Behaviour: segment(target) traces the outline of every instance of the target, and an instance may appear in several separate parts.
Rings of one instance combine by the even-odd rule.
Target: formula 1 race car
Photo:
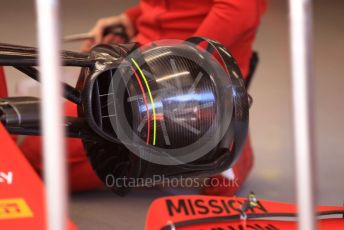
[[[218,42],[206,38],[192,37],[184,41],[169,40],[156,42],[141,47],[133,43],[117,45],[97,45],[88,54],[62,50],[61,55],[64,66],[81,67],[79,79],[75,88],[64,83],[64,97],[78,106],[78,117],[65,117],[66,136],[81,138],[93,168],[101,180],[105,182],[110,174],[114,178],[148,178],[154,175],[162,175],[167,178],[185,176],[206,176],[221,172],[231,167],[240,154],[246,139],[248,127],[250,98],[246,90],[248,82],[244,82],[237,64],[229,52]],[[31,97],[7,97],[0,99],[0,120],[11,134],[40,135],[39,99]],[[39,71],[35,68],[38,64],[38,53],[35,48],[8,44],[0,44],[0,66],[11,66],[24,73],[29,77],[39,81]],[[125,194],[130,189],[124,184],[118,184],[111,188],[118,194]],[[253,64],[251,74],[255,66]]]

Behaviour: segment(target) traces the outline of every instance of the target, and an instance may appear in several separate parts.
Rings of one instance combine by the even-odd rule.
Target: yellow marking
[[[156,141],[156,115],[154,102],[148,82],[143,72],[137,63],[132,57],[131,59],[135,66],[137,68],[141,75],[145,83],[150,99],[152,105],[153,115],[153,145],[155,145]]]
[[[30,208],[26,202],[23,198],[14,198],[12,199],[0,199],[0,220],[3,219],[7,219],[26,218],[33,217],[33,214]]]

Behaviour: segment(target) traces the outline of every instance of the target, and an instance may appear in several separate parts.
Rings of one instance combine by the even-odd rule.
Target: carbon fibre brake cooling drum
[[[98,149],[105,148],[98,145],[97,150],[88,151],[93,166],[102,180],[105,181],[108,174],[124,175],[130,177],[150,177],[156,174],[168,176],[211,174],[229,168],[241,152],[245,140],[248,127],[248,97],[240,71],[235,61],[226,49],[217,42],[202,38],[195,37],[183,42],[170,40],[158,42],[143,46],[130,52],[123,52],[124,47],[94,47],[92,55],[104,55],[105,61],[96,64],[96,69],[90,70],[84,70],[84,80],[83,85],[90,94],[85,94],[86,102],[79,108],[79,112],[89,114],[88,122],[97,134],[107,141],[106,146],[111,145],[115,146],[111,152],[111,146],[102,152]],[[115,160],[111,165],[103,161],[120,156],[127,161],[126,168],[119,173]],[[120,153],[117,146],[123,146]],[[90,149],[90,142],[85,148]],[[219,60],[214,57],[216,52]]]
[[[113,116],[111,121],[118,138],[132,151],[140,154],[142,158],[156,163],[165,165],[187,163],[198,159],[217,146],[229,128],[233,109],[231,87],[231,82],[224,70],[214,59],[199,52],[195,47],[185,44],[171,45],[169,40],[168,45],[159,44],[146,50],[144,46],[139,52],[131,53],[122,64],[112,79],[108,101],[109,114]]]

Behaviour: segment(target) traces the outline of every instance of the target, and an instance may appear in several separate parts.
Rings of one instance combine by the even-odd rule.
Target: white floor
[[[247,182],[239,194],[244,195],[253,190],[260,198],[291,202],[295,202],[291,105],[290,72],[288,33],[287,0],[275,0],[270,2],[270,8],[264,19],[257,38],[255,49],[259,52],[261,61],[250,91],[254,99],[254,103],[251,110],[251,130],[256,160],[254,169]],[[317,160],[317,174],[318,200],[320,204],[342,205],[344,198],[343,168],[344,158],[343,146],[344,142],[344,92],[343,88],[344,82],[344,17],[343,12],[344,2],[340,0],[317,0],[315,4],[314,52],[315,72],[315,105]],[[136,191],[124,198],[120,198],[109,192],[91,192],[73,195],[70,204],[70,215],[81,229],[142,229],[147,209],[151,201],[159,196],[171,193],[160,189]],[[1,2],[0,11],[0,42],[5,42],[26,45],[35,45],[35,26],[34,1],[18,0]],[[133,0],[128,1],[108,0],[99,1],[83,0],[63,0],[63,34],[68,34],[88,31],[98,17],[119,13],[128,6],[134,4]],[[11,94],[15,95],[15,83],[26,78],[14,70],[6,68]],[[67,81],[74,82],[77,70],[68,68],[66,75],[72,77]],[[64,48],[77,50],[80,44],[65,44]]]

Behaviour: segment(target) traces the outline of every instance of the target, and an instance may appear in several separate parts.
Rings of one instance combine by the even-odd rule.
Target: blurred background
[[[259,52],[260,60],[257,71],[249,91],[254,100],[250,115],[251,119],[250,123],[252,139],[255,155],[255,163],[254,168],[247,181],[238,194],[245,197],[250,191],[254,191],[258,198],[290,202],[296,202],[294,180],[294,160],[293,153],[291,84],[289,50],[288,15],[288,0],[270,0],[268,11],[263,19],[255,44],[255,50]],[[342,205],[344,198],[344,153],[343,149],[344,139],[344,92],[343,88],[344,82],[344,13],[344,0],[316,0],[314,6],[314,30],[315,110],[317,161],[317,192],[319,204]],[[193,193],[189,190],[163,189],[156,188],[134,191],[123,199],[107,191],[101,191],[72,194],[70,202],[70,214],[74,222],[82,229],[143,229],[145,216],[150,203],[155,198],[164,195]],[[63,35],[86,32],[94,25],[98,18],[118,14],[128,7],[138,2],[134,0],[121,1],[117,0],[62,0],[61,18]],[[32,46],[36,46],[36,27],[34,1],[22,0],[1,1],[0,14],[0,42]],[[38,84],[30,80],[14,69],[6,68],[7,81],[9,85],[10,96],[23,94],[38,95]],[[65,68],[63,79],[71,83],[76,83],[79,69],[71,68]],[[80,43],[63,44],[63,49],[78,50]],[[31,86],[29,90],[22,86]]]

